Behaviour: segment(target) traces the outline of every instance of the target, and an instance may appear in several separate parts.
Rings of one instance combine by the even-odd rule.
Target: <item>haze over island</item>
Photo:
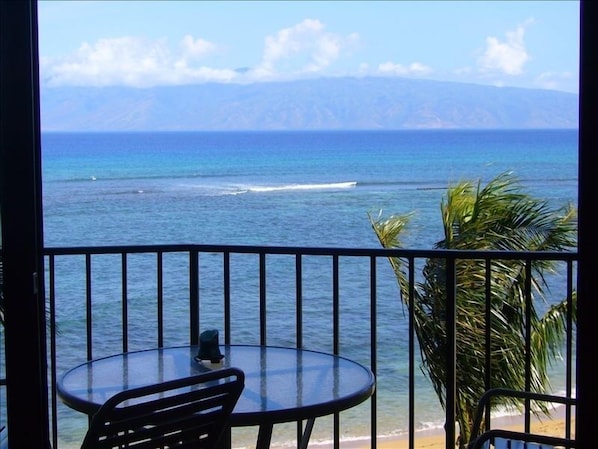
[[[299,80],[242,84],[211,83],[141,88],[121,86],[92,87],[80,86],[43,87],[41,91],[41,131],[71,131],[75,132],[104,131],[222,131],[249,130],[327,130],[478,129],[551,129],[578,128],[578,94],[552,90],[521,88],[391,77],[329,77]]]

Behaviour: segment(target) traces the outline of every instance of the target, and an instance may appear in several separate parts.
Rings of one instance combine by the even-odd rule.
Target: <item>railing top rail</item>
[[[106,246],[74,247],[45,247],[43,251],[44,255],[70,255],[103,254],[144,253],[189,252],[220,253],[271,254],[299,255],[340,256],[408,257],[421,258],[485,259],[553,260],[572,261],[579,259],[577,250],[567,251],[518,251],[484,250],[425,249],[413,249],[357,248],[269,246],[234,245],[190,244],[171,244],[167,245]]]

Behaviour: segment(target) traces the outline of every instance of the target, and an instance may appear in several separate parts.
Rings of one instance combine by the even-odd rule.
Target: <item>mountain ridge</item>
[[[347,77],[246,84],[211,83],[192,85],[142,88],[122,87],[44,87],[41,91],[41,125],[43,131],[196,131],[273,130],[334,130],[351,129],[360,130],[441,129],[489,129],[578,128],[578,94],[557,91],[399,78]]]

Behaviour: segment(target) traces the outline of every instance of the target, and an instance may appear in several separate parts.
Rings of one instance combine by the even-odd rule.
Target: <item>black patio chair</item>
[[[566,436],[559,436],[536,434],[528,432],[496,428],[492,428],[491,418],[489,412],[489,406],[492,398],[499,396],[522,400],[529,403],[536,402],[543,402],[547,405],[554,404],[564,405],[567,409],[567,418],[571,417],[575,410],[575,399],[560,396],[496,388],[489,390],[484,394],[478,403],[468,449],[557,449],[569,449],[577,447],[575,440],[570,434],[572,429],[568,429]],[[486,417],[487,430],[481,433],[483,417]]]
[[[167,382],[125,390],[108,399],[93,417],[80,449],[101,449],[130,447],[140,449],[175,448],[214,449],[218,446],[230,429],[229,419],[235,405],[244,387],[244,372],[236,368],[223,368],[194,376]]]

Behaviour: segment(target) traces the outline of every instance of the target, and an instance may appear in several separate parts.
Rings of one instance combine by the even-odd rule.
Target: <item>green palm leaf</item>
[[[502,173],[482,187],[480,183],[462,182],[450,187],[440,205],[444,237],[435,244],[435,248],[449,249],[529,251],[564,250],[575,248],[576,212],[570,205],[558,210],[552,210],[547,202],[524,193],[516,178],[510,173]],[[525,390],[524,364],[526,355],[525,338],[525,312],[531,316],[531,353],[533,368],[530,381],[532,391],[545,391],[549,388],[547,366],[559,355],[565,336],[567,299],[550,307],[543,316],[537,316],[536,303],[543,299],[547,288],[546,275],[556,271],[553,261],[534,261],[528,268],[524,262],[516,260],[493,261],[490,278],[491,328],[490,358],[492,386]],[[485,350],[486,264],[481,260],[458,260],[456,264],[456,285],[457,343],[456,354],[457,376],[457,417],[461,431],[460,441],[463,446],[468,440],[476,403],[486,389],[484,366]],[[402,303],[411,306],[414,312],[414,326],[422,358],[422,370],[430,378],[443,408],[445,404],[446,354],[445,304],[446,298],[445,286],[446,270],[444,260],[428,259],[422,270],[423,281],[416,284],[411,297],[406,259],[391,257],[389,261],[399,284]],[[374,231],[383,248],[401,248],[401,240],[412,214],[384,216],[380,213],[376,218],[369,216]],[[525,289],[529,275],[532,288],[532,299],[529,312]],[[576,295],[571,298],[574,312]]]

